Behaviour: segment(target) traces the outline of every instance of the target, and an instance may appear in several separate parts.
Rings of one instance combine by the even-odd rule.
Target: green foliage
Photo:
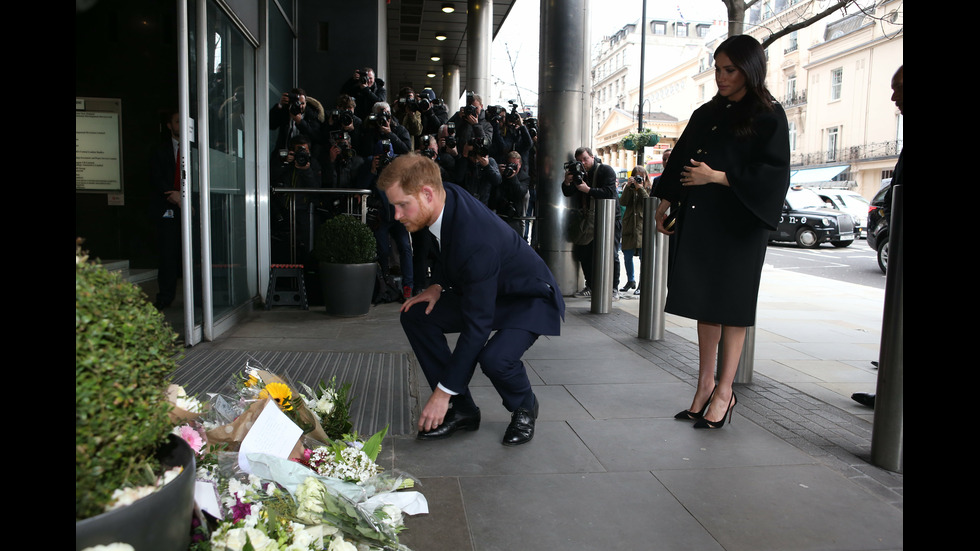
[[[353,402],[353,397],[349,397],[351,384],[347,383],[336,389],[336,381],[334,377],[329,387],[320,381],[320,391],[325,393],[328,389],[335,391],[334,408],[330,413],[321,420],[321,426],[328,437],[333,440],[337,440],[341,438],[352,430],[353,426],[350,420],[350,408]]]
[[[314,254],[318,261],[341,264],[362,264],[374,262],[377,256],[377,246],[375,238],[371,230],[357,219],[346,215],[338,215],[322,224],[316,229]]]
[[[628,150],[642,152],[645,147],[650,147],[654,146],[658,143],[660,138],[658,134],[648,129],[646,129],[641,132],[632,132],[625,136],[620,142],[621,146]]]
[[[139,289],[103,267],[76,259],[76,521],[102,513],[114,490],[128,484],[139,484],[155,470],[154,452],[173,427],[168,418],[170,407],[166,397],[167,376],[175,369],[176,335]]]

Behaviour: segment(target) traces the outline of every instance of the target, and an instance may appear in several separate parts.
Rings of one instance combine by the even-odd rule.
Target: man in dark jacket
[[[369,67],[355,71],[351,79],[344,83],[341,88],[341,93],[349,95],[356,101],[355,114],[362,120],[367,118],[371,113],[373,107],[376,103],[387,101],[384,80],[376,78],[374,70]]]
[[[428,230],[437,252],[432,284],[420,294],[407,300],[401,308],[403,328],[432,391],[419,416],[419,440],[445,439],[459,430],[478,430],[481,416],[468,387],[478,362],[512,416],[501,443],[517,446],[532,440],[539,407],[521,358],[540,335],[559,335],[565,308],[561,293],[550,270],[538,254],[491,211],[456,185],[441,182],[436,163],[416,153],[399,157],[379,176],[378,185],[395,209],[395,216],[409,231]],[[446,333],[460,333],[454,349],[449,349]]]
[[[601,163],[601,159],[596,159],[588,147],[581,147],[575,151],[575,159],[582,164],[586,176],[579,181],[575,180],[572,173],[566,173],[562,188],[563,195],[574,198],[572,207],[594,212],[594,201],[600,199],[618,199],[617,178],[614,168]],[[592,270],[594,246],[594,240],[585,245],[573,245],[573,254],[581,264],[586,286],[574,295],[578,297],[591,297],[593,278]],[[618,286],[620,275],[618,256],[622,234],[622,225],[621,210],[617,205],[615,222],[613,255],[614,275],[612,298],[618,298]]]

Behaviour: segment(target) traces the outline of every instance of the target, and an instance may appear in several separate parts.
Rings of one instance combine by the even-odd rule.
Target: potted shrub
[[[119,542],[128,543],[136,549],[186,549],[189,544],[195,470],[194,454],[184,441],[170,434],[173,426],[167,415],[171,407],[166,395],[168,375],[175,369],[176,335],[139,289],[100,265],[88,263],[87,258],[76,250],[76,548]],[[128,505],[105,512],[115,490],[125,487],[153,485],[164,470],[179,465],[184,469],[176,478],[153,493]]]
[[[346,215],[338,215],[320,225],[316,232],[313,253],[318,262],[319,278],[327,313],[339,316],[355,316],[367,314],[370,309],[376,279],[377,265],[377,243],[371,230],[357,219]]]

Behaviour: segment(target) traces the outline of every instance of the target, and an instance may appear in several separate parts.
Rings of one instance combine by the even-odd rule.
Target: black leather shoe
[[[419,440],[435,440],[448,438],[453,435],[456,431],[461,430],[475,431],[479,429],[481,419],[481,415],[479,409],[473,414],[461,414],[450,408],[443,423],[437,427],[429,431],[419,431],[417,438]]]
[[[535,396],[533,411],[526,408],[518,408],[512,415],[512,419],[505,432],[502,443],[509,446],[516,446],[530,441],[533,437],[535,423],[539,410],[539,404]]]
[[[873,409],[875,404],[875,399],[876,395],[872,393],[855,393],[851,395],[851,399],[862,405],[869,407]]]

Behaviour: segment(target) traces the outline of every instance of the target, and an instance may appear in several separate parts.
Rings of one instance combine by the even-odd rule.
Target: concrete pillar
[[[592,143],[589,134],[589,41],[590,33],[588,0],[554,0],[541,3],[539,95],[541,136],[537,158],[539,178],[538,199],[540,233],[539,237],[540,253],[553,273],[564,294],[571,294],[578,289],[579,269],[572,257],[572,244],[567,240],[568,208],[570,201],[561,193],[561,184],[564,178],[564,163],[573,159],[575,148]]]
[[[445,100],[450,116],[461,108],[459,104],[459,99],[461,95],[460,80],[460,69],[459,65],[453,64],[445,64],[443,67],[443,89],[441,98]]]
[[[467,63],[466,90],[474,92],[484,98],[484,103],[489,102],[492,97],[491,82],[491,46],[493,34],[492,0],[469,0],[467,4]]]

